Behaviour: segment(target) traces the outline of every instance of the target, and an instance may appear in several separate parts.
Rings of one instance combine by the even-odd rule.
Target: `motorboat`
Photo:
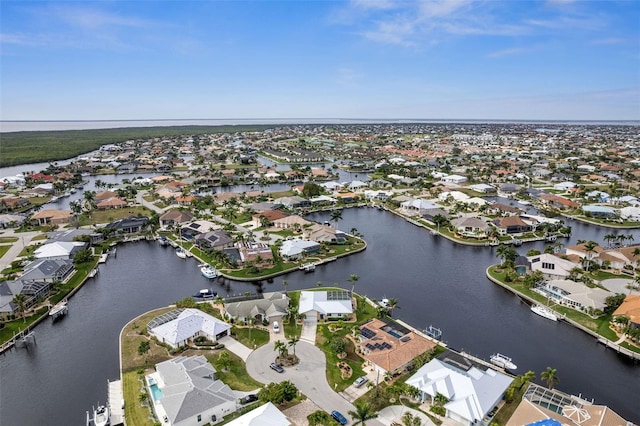
[[[177,248],[176,250],[176,254],[179,258],[184,259],[187,257],[185,250],[181,248]]]
[[[299,269],[304,271],[305,272],[312,272],[315,270],[316,266],[314,263],[310,263],[299,266]]]
[[[167,246],[169,245],[169,241],[166,236],[161,236],[158,240],[161,246]]]
[[[496,353],[490,357],[491,363],[506,370],[514,370],[518,367],[512,362],[511,358],[499,353]]]
[[[537,304],[531,306],[531,311],[545,318],[553,321],[557,321],[558,320],[558,316],[549,308],[546,306]]]
[[[94,411],[93,419],[95,426],[105,426],[109,424],[109,408],[104,405],[99,405]]]
[[[63,301],[52,308],[50,309],[49,314],[49,315],[54,321],[64,316],[68,313],[68,307],[66,301]]]
[[[201,289],[199,292],[195,293],[192,297],[196,298],[207,299],[213,298],[217,296],[217,293],[210,289]]]
[[[205,278],[212,279],[217,277],[217,272],[215,268],[210,265],[204,264],[200,266],[200,270],[202,274]]]

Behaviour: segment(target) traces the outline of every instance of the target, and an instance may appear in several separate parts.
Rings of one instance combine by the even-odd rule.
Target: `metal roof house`
[[[186,308],[188,309],[177,309],[166,313],[154,318],[148,325],[147,328],[150,334],[158,338],[160,342],[168,344],[174,348],[186,345],[188,340],[200,336],[204,336],[213,341],[218,339],[227,335],[231,327],[230,325],[198,309]]]
[[[216,371],[212,365],[208,363],[205,357],[201,356],[179,357],[156,364],[156,372],[146,377],[154,407],[159,419],[163,419],[164,423],[173,426],[194,426],[221,421],[224,416],[236,411],[236,404],[237,398],[232,389],[221,381],[216,379]]]

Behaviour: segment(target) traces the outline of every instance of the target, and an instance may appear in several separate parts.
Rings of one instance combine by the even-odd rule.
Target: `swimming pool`
[[[163,397],[163,392],[158,388],[157,384],[154,383],[154,384],[150,386],[150,388],[152,395],[154,401],[158,401],[159,399]]]

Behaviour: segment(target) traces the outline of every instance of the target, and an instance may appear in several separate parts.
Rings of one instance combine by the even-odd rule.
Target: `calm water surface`
[[[297,271],[277,278],[273,282],[253,284],[230,281],[207,282],[200,274],[193,259],[179,260],[172,250],[147,241],[119,246],[116,257],[103,265],[97,278],[89,281],[69,303],[70,313],[65,319],[54,324],[47,321],[36,329],[37,346],[31,350],[14,350],[0,357],[0,425],[83,425],[85,411],[106,398],[106,381],[119,378],[118,336],[121,329],[129,320],[146,311],[167,305],[209,285],[223,295],[254,291],[282,290],[282,280],[288,280],[290,290],[315,287],[317,282],[350,288],[349,274],[360,275],[355,290],[372,298],[394,297],[400,301],[394,315],[418,327],[433,325],[443,329],[443,340],[453,347],[486,359],[495,351],[510,355],[518,366],[519,375],[531,369],[538,374],[548,366],[558,369],[561,390],[606,404],[627,419],[639,422],[640,364],[635,364],[598,344],[593,338],[563,323],[554,323],[537,316],[515,296],[487,280],[484,274],[486,266],[497,262],[494,248],[460,246],[432,235],[389,213],[364,208],[345,210],[339,228],[348,230],[355,227],[364,235],[369,245],[364,252],[318,267],[312,275]],[[571,222],[574,229],[572,244],[576,238],[600,241],[607,231]],[[328,219],[328,214],[314,214],[309,219],[321,221]],[[532,248],[543,248],[543,243],[520,247],[522,253]]]

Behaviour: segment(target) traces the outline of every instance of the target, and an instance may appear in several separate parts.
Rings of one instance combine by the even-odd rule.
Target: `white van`
[[[273,332],[275,333],[279,333],[280,330],[279,325],[277,321],[274,321],[273,324]]]

